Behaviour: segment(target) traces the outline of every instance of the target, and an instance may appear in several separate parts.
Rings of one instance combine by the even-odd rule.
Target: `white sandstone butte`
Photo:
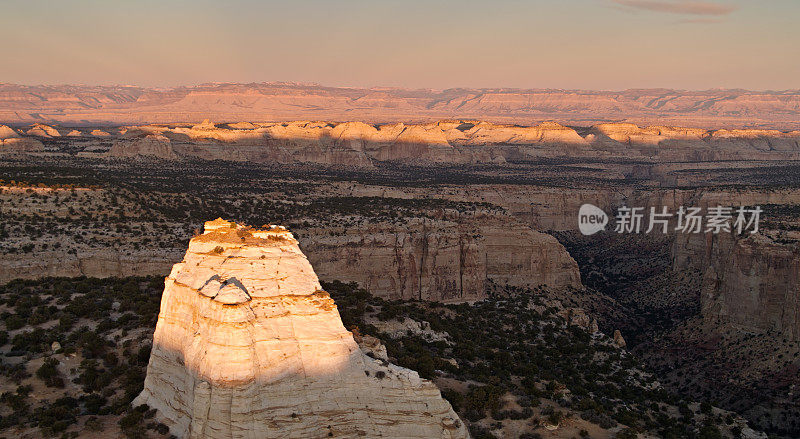
[[[179,438],[251,438],[376,437],[397,438],[469,438],[466,428],[432,382],[420,378],[416,372],[365,355],[344,327],[334,301],[322,290],[317,277],[292,234],[280,225],[258,230],[219,219],[206,223],[204,233],[193,238],[183,261],[175,264],[166,281],[144,388],[134,403],[158,409],[158,418]]]

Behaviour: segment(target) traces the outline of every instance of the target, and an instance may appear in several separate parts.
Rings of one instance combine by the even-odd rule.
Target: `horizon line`
[[[222,81],[191,83],[169,86],[153,86],[133,84],[47,83],[30,84],[0,81],[0,86],[39,87],[86,87],[109,88],[133,88],[153,90],[157,91],[231,85],[262,85],[298,87],[312,87],[334,89],[374,90],[395,90],[441,92],[457,90],[502,91],[549,91],[572,92],[619,93],[633,91],[665,91],[685,93],[700,92],[744,92],[780,94],[785,93],[800,93],[800,88],[776,89],[760,89],[716,87],[701,89],[689,89],[653,86],[655,87],[637,87],[621,89],[562,88],[554,87],[520,87],[504,86],[482,87],[469,87],[457,86],[445,88],[425,87],[411,87],[380,85],[364,86],[336,85],[327,85],[316,82],[294,81],[252,81],[248,82]]]

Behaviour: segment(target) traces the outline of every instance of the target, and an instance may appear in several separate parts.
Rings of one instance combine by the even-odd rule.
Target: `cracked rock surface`
[[[181,438],[360,437],[428,438],[467,438],[467,430],[434,384],[419,377],[417,373],[365,355],[343,325],[334,301],[321,288],[317,277],[292,234],[280,226],[257,230],[219,219],[206,223],[204,233],[192,239],[183,261],[175,265],[166,280],[144,389],[134,404],[146,404],[158,410],[158,419],[170,427],[171,433]]]

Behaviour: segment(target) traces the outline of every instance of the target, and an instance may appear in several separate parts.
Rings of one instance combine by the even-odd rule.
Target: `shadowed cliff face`
[[[0,121],[7,123],[53,122],[87,124],[126,124],[192,122],[208,118],[226,121],[296,120],[300,119],[361,120],[380,123],[394,121],[426,122],[444,118],[470,118],[529,124],[533,120],[556,120],[564,124],[583,125],[616,120],[627,120],[641,124],[669,124],[696,127],[761,127],[783,129],[800,129],[800,95],[797,91],[759,92],[739,90],[680,91],[664,89],[646,89],[615,92],[567,90],[471,89],[428,90],[341,88],[285,83],[264,83],[260,84],[209,84],[163,90],[120,86],[31,86],[0,84]]]
[[[762,193],[748,191],[720,191],[697,194],[694,198],[694,205],[706,207],[715,205],[732,206],[740,205],[765,206],[766,212],[761,215],[763,223],[758,233],[738,236],[732,233],[676,234],[672,250],[672,266],[675,271],[697,270],[702,273],[701,302],[703,316],[708,319],[723,321],[747,330],[762,331],[775,331],[793,340],[800,340],[800,317],[798,313],[800,301],[800,253],[797,246],[796,218],[791,217],[785,218],[769,206],[794,206],[800,203],[800,192],[792,189],[777,189]]]
[[[689,268],[702,270],[703,278],[701,293],[702,312],[705,318],[721,320],[747,330],[762,331],[775,331],[792,340],[800,340],[800,253],[795,245],[779,243],[768,237],[760,234],[739,237],[731,234],[709,235],[679,236],[674,249],[675,270],[680,270]]]
[[[175,265],[166,280],[144,389],[135,404],[147,404],[159,411],[159,418],[181,438],[315,437],[325,430],[339,437],[346,437],[469,438],[465,427],[433,383],[420,379],[417,373],[364,355],[342,323],[336,305],[326,292],[322,291],[317,277],[292,235],[280,227],[256,230],[218,219],[207,223],[205,233],[193,238],[183,261]]]
[[[465,220],[460,224],[442,221],[358,229],[348,229],[334,235],[326,235],[323,230],[308,230],[309,239],[302,243],[319,272],[332,279],[357,282],[375,295],[389,299],[410,299],[452,302],[479,300],[485,297],[489,282],[518,287],[532,287],[548,285],[555,289],[582,288],[578,266],[559,242],[550,235],[537,232],[522,224],[509,222],[502,224],[487,218],[482,222]]]

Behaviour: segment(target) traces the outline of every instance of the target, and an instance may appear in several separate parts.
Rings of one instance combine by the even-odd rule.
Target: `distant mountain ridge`
[[[253,121],[326,120],[336,121],[357,120],[374,123],[399,122],[429,122],[442,119],[475,119],[528,125],[543,121],[555,121],[565,125],[584,126],[611,121],[626,121],[644,125],[673,125],[708,128],[757,128],[787,130],[800,129],[800,90],[772,91],[725,90],[685,91],[662,89],[634,89],[622,91],[601,91],[503,88],[430,90],[426,89],[332,87],[310,84],[280,82],[276,83],[216,83],[168,88],[150,88],[134,86],[46,85],[32,86],[0,83],[0,124],[57,123],[67,125],[109,125],[155,123],[190,123],[208,118],[220,122]]]

